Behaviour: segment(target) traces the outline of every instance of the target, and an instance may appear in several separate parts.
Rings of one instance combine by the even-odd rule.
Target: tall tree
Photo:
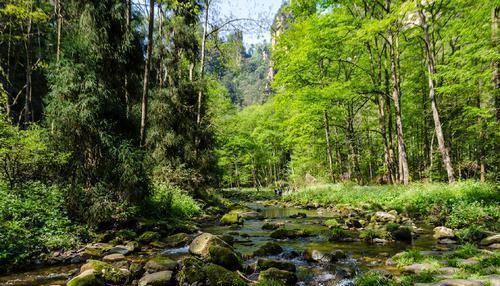
[[[148,42],[147,49],[146,62],[144,68],[143,88],[142,95],[141,115],[140,134],[140,144],[143,145],[145,144],[146,129],[148,109],[148,90],[149,76],[152,62],[153,46],[154,45],[153,38],[154,26],[155,4],[155,0],[149,0],[149,7]]]

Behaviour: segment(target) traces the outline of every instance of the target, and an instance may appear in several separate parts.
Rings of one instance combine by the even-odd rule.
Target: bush
[[[38,183],[29,184],[12,189],[7,188],[6,183],[0,183],[0,237],[0,266],[13,267],[26,262],[42,253],[52,250],[63,250],[76,246],[85,235],[88,239],[88,233],[83,229],[73,226],[65,211],[63,197],[59,188],[55,186],[48,186]],[[0,272],[7,270],[0,267]]]
[[[366,241],[372,241],[376,238],[386,238],[388,235],[385,231],[377,229],[367,228],[369,229],[365,229],[360,232],[360,238],[365,240]]]
[[[182,218],[188,218],[201,213],[201,208],[198,202],[197,202],[184,191],[178,188],[164,184],[156,184],[153,189],[150,199],[148,209],[147,211],[153,212],[152,215],[161,218],[171,217]]]
[[[453,208],[450,213],[448,218],[447,225],[452,228],[460,228],[475,224],[484,224],[492,220],[492,218],[487,212],[485,208],[478,202],[468,202],[462,201],[454,204]]]
[[[460,241],[465,242],[477,242],[483,239],[484,238],[488,236],[484,227],[479,225],[471,225],[471,226],[461,229],[456,232],[456,234]]]

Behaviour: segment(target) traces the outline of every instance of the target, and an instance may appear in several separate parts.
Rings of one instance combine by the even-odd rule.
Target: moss
[[[79,275],[70,280],[67,284],[69,286],[102,286],[104,285],[104,281],[97,275],[96,275],[95,271],[91,270],[88,270],[83,272]]]
[[[349,232],[339,227],[335,228],[334,227],[328,235],[328,240],[331,241],[341,241],[347,238],[353,237],[351,236],[353,235]]]
[[[325,226],[326,226],[331,229],[335,228],[340,227],[341,224],[335,219],[331,218],[333,219],[329,219],[323,222]]]
[[[177,278],[181,286],[186,283],[190,285],[198,282],[205,281],[206,275],[203,269],[203,262],[200,260],[193,257],[187,257],[182,260],[183,267],[178,274]]]
[[[178,247],[187,245],[189,241],[189,235],[185,233],[178,233],[167,237],[164,241],[167,245],[169,247]]]
[[[148,231],[147,231],[138,237],[137,241],[141,243],[149,243],[160,239],[160,234],[156,232]]]
[[[387,286],[391,285],[391,283],[390,279],[381,273],[376,271],[370,271],[358,276],[355,280],[355,285],[360,286]]]
[[[203,267],[203,271],[206,273],[207,283],[208,286],[242,286],[247,285],[240,277],[236,272],[232,272],[221,266],[213,264],[208,264]]]
[[[271,259],[259,259],[257,263],[258,268],[261,270],[266,270],[270,268],[275,268],[291,272],[296,272],[296,268],[294,264],[290,262],[286,261]]]
[[[123,229],[116,232],[116,238],[122,240],[131,240],[137,237],[137,235],[134,231],[127,229]]]
[[[242,268],[242,264],[241,260],[236,253],[232,250],[228,248],[215,245],[209,247],[209,257],[211,262],[218,265],[222,266],[230,270],[239,270]]]
[[[297,282],[297,278],[295,274],[287,271],[276,269],[278,268],[270,268],[268,269],[260,272],[259,277],[259,282],[262,283],[268,283],[272,281],[274,283],[280,283],[277,285],[284,285],[282,286],[291,285],[295,285]]]
[[[282,253],[283,251],[282,247],[278,244],[274,242],[267,242],[256,250],[253,254],[255,256],[259,256],[276,255]]]
[[[82,272],[89,270],[93,270],[106,281],[116,283],[120,283],[128,279],[129,273],[130,272],[119,269],[108,263],[96,260],[88,260],[86,264],[81,267]]]
[[[175,270],[177,267],[177,262],[167,257],[163,256],[157,256],[147,261],[145,267],[144,267],[147,271],[152,272],[156,272],[168,270]]]
[[[229,212],[231,213],[226,214],[221,218],[220,223],[222,225],[242,225],[243,223],[243,218],[239,213],[233,212]]]
[[[279,229],[270,234],[271,238],[278,239],[292,239],[310,236],[310,235],[307,231],[296,229]]]

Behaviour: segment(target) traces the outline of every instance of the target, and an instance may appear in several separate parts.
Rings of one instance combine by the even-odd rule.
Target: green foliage
[[[8,188],[5,183],[0,183],[0,190],[0,226],[0,272],[6,270],[10,267],[18,265],[36,257],[42,253],[52,250],[60,250],[69,249],[79,244],[82,239],[89,239],[88,234],[82,227],[81,229],[68,218],[65,208],[64,197],[59,187],[53,186],[49,187],[40,183],[32,183],[19,186],[13,189]]]
[[[494,230],[497,226],[493,223],[499,218],[499,208],[496,203],[500,198],[495,186],[491,184],[485,184],[469,181],[452,185],[438,184],[415,184],[408,187],[392,186],[360,186],[339,184],[335,185],[320,185],[311,187],[283,196],[283,200],[305,205],[312,203],[323,205],[348,204],[360,207],[367,203],[379,205],[385,209],[393,209],[417,217],[424,217],[438,223],[443,222],[454,227],[461,227],[472,224],[478,219]]]
[[[415,249],[410,249],[400,254],[393,258],[400,266],[413,264],[422,262],[425,258],[425,257],[419,250]]]
[[[2,168],[0,168],[0,180],[6,180],[12,189],[16,184],[26,182],[30,180],[54,178],[56,174],[66,162],[68,157],[67,153],[53,151],[52,147],[49,142],[46,130],[34,125],[28,129],[23,130],[11,125],[2,117],[0,117],[0,162],[2,162]]]
[[[355,281],[355,285],[364,286],[387,286],[391,285],[390,280],[381,273],[376,271],[369,271],[365,273],[364,273],[359,276],[356,277]]]
[[[153,212],[152,215],[162,219],[169,218],[191,218],[201,213],[201,206],[190,196],[184,191],[176,187],[164,184],[156,184],[153,189],[149,202],[146,207],[149,210]]]
[[[382,239],[387,237],[389,235],[384,230],[378,229],[369,228],[362,230],[359,237],[367,241],[372,241],[377,238],[381,238]]]
[[[477,242],[481,240],[487,236],[486,230],[484,226],[474,224],[459,230],[456,233],[457,237],[463,242]]]

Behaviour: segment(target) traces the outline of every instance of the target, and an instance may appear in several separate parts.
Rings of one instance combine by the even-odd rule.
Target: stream
[[[293,262],[297,267],[298,285],[337,285],[341,286],[354,285],[353,280],[358,273],[371,269],[376,269],[396,273],[398,269],[384,265],[386,259],[411,247],[423,250],[433,250],[436,245],[430,230],[425,231],[411,243],[392,242],[385,244],[374,244],[361,241],[345,242],[330,242],[324,233],[329,229],[321,223],[323,221],[335,217],[335,213],[322,210],[310,210],[272,206],[265,206],[259,203],[247,203],[248,207],[260,214],[258,218],[247,218],[242,226],[236,228],[232,226],[221,226],[217,223],[202,225],[201,231],[219,235],[230,235],[234,237],[234,249],[242,254],[245,259],[245,265],[255,264],[257,258],[252,258],[251,254],[266,242],[277,242],[285,251],[279,255],[267,257]],[[44,267],[27,272],[8,275],[0,278],[0,285],[65,285],[65,282],[77,272],[81,264],[74,264],[60,266]],[[263,230],[262,226],[266,223],[277,223],[286,225],[286,229],[300,229],[309,231],[315,235],[306,238],[276,240],[270,237],[272,230]],[[312,249],[327,252],[340,249],[347,256],[335,263],[308,262],[304,259],[302,253],[306,249]],[[188,254],[188,246],[177,248],[165,249],[160,252],[174,259],[180,259]],[[131,256],[127,256],[128,259],[146,259],[150,253],[136,253]],[[290,218],[300,213],[305,213],[306,217]],[[252,274],[248,278],[254,280],[258,279],[258,274]]]

